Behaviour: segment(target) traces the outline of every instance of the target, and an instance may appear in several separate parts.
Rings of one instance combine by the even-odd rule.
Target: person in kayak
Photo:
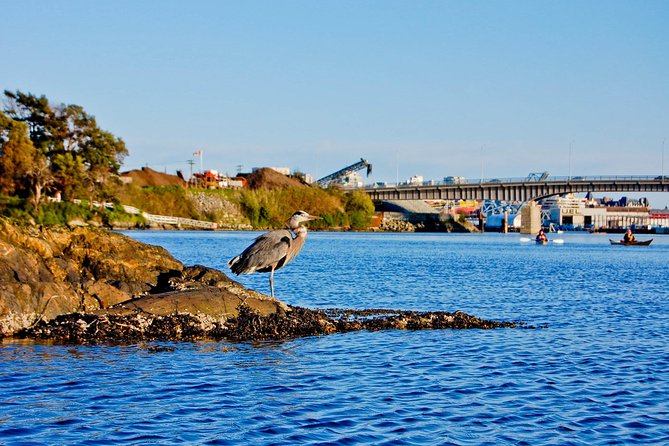
[[[544,229],[540,229],[539,233],[537,235],[535,240],[538,242],[548,242],[548,239],[546,235],[543,230]]]
[[[631,229],[627,229],[627,230],[624,235],[623,242],[624,243],[632,243],[636,241]]]

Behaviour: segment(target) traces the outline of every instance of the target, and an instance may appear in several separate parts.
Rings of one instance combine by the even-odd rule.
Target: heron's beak
[[[316,220],[321,219],[321,217],[312,215],[309,215],[308,218],[308,220]]]

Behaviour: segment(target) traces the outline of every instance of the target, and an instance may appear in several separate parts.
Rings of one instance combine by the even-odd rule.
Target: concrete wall
[[[524,234],[534,234],[538,233],[541,228],[541,206],[537,205],[535,202],[531,201],[526,205],[521,208],[521,228],[520,232]]]

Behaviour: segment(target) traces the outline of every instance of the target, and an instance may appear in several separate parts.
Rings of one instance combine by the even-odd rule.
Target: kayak
[[[609,239],[612,246],[613,245],[617,245],[634,246],[636,245],[641,246],[647,246],[651,244],[653,240],[654,239],[651,239],[643,241],[634,241],[630,242],[616,241]]]
[[[550,243],[548,242],[555,244],[564,244],[564,239],[553,239],[549,241],[538,241],[534,238],[522,237],[518,240],[521,242],[530,242],[534,241],[536,244],[545,245]]]

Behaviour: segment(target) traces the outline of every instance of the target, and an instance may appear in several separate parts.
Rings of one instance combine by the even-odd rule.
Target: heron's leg
[[[271,297],[274,298],[274,280],[273,282],[274,267],[271,268],[270,279]]]

